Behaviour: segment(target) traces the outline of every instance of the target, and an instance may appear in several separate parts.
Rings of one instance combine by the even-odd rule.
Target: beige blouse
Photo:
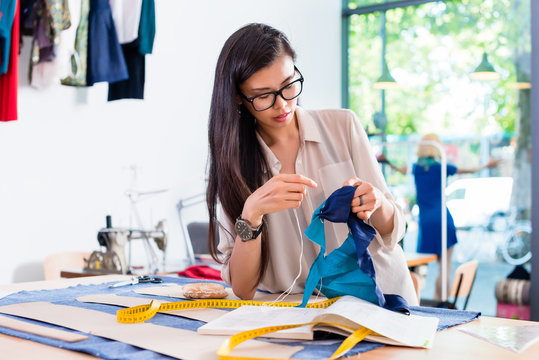
[[[387,187],[379,166],[372,152],[367,136],[356,115],[351,110],[307,110],[297,107],[296,113],[301,142],[295,165],[296,173],[312,178],[318,185],[317,189],[307,188],[307,195],[298,209],[290,209],[271,214],[265,215],[268,226],[269,256],[269,263],[264,277],[259,285],[260,289],[275,292],[283,292],[291,286],[300,271],[300,276],[293,288],[292,293],[302,293],[311,266],[319,251],[319,246],[310,241],[303,233],[310,223],[312,215],[316,209],[332,192],[341,187],[346,180],[354,176],[370,183],[381,191],[395,208],[394,225],[392,233],[382,236],[377,233],[369,247],[375,267],[377,281],[383,293],[402,295],[411,306],[418,304],[403,252],[398,243],[404,236],[405,222],[401,209],[395,202]],[[222,269],[222,279],[230,285],[229,260],[235,240],[233,220],[219,209],[219,220],[224,229],[220,229],[218,250],[226,256]],[[330,252],[341,245],[347,237],[348,229],[346,224],[335,224],[327,222],[325,226],[327,251]],[[267,179],[280,172],[281,163],[257,133],[258,140],[263,149],[271,171]]]

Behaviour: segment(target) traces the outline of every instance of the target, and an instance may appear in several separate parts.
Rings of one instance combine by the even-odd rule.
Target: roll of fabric
[[[511,279],[500,280],[496,285],[495,292],[496,298],[498,302],[503,303],[523,305],[530,305],[530,300],[529,295],[531,283],[529,280]]]

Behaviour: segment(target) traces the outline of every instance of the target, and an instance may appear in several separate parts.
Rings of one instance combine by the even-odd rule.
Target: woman
[[[414,176],[416,191],[416,198],[419,209],[419,225],[417,249],[418,253],[432,253],[437,255],[439,260],[441,253],[441,173],[440,152],[436,146],[426,143],[431,142],[441,144],[439,137],[434,133],[423,135],[417,151],[418,159],[411,169]],[[451,267],[451,259],[454,246],[457,242],[456,230],[452,216],[446,207],[447,217],[447,264],[446,273],[448,287]],[[447,164],[446,171],[447,177],[456,174],[473,173],[483,169],[497,166],[499,160],[490,159],[487,164],[474,168],[458,168],[451,164]],[[441,300],[441,261],[439,261],[440,269],[436,282],[435,294],[434,299]],[[387,163],[391,167],[405,175],[407,171],[407,166],[397,167],[392,164],[382,155],[378,157],[378,161]]]
[[[225,254],[221,276],[241,299],[251,299],[257,288],[280,293],[294,284],[292,292],[301,293],[310,267],[319,250],[303,234],[316,208],[335,190],[344,185],[357,186],[350,208],[359,218],[369,222],[378,232],[369,247],[377,274],[377,280],[383,292],[402,295],[412,306],[417,302],[402,250],[397,244],[404,234],[404,217],[390,195],[365,133],[354,113],[347,110],[307,111],[296,105],[305,80],[295,65],[295,53],[285,35],[272,27],[262,24],[249,24],[232,34],[223,47],[217,63],[209,122],[210,165],[207,192],[207,203],[210,217],[209,248],[215,259],[218,251]],[[328,253],[342,244],[348,235],[346,224],[331,224],[326,234]],[[213,241],[219,223],[219,245]]]

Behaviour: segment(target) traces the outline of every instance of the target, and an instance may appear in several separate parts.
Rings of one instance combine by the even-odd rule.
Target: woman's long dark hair
[[[223,47],[217,62],[209,119],[209,172],[206,198],[209,216],[208,248],[213,258],[218,261],[217,238],[218,224],[216,211],[218,202],[232,222],[241,215],[246,198],[268,180],[265,172],[270,172],[262,150],[257,140],[255,119],[247,109],[237,103],[240,85],[256,72],[272,64],[279,55],[286,54],[295,59],[295,53],[285,35],[281,32],[268,25],[253,23],[243,27],[230,36]],[[267,242],[267,226],[264,226],[262,237],[262,255],[258,278],[258,283],[262,279],[267,265],[269,256]]]

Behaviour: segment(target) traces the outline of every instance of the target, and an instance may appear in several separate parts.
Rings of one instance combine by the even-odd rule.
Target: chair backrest
[[[208,232],[209,222],[192,222],[187,225],[187,229],[188,233],[190,239],[194,254],[198,255],[201,254],[209,254],[207,243]]]
[[[52,254],[46,257],[44,261],[44,276],[45,280],[59,279],[62,270],[66,270],[73,269],[80,270],[85,267],[85,260],[89,259],[90,253],[88,252],[63,252],[59,253]]]
[[[463,311],[466,307],[475,279],[478,265],[478,260],[473,260],[462,264],[456,269],[449,294],[449,298],[450,297],[454,298],[453,306],[459,297],[466,297],[465,304],[464,302]]]
[[[410,270],[410,274],[414,288],[418,301],[419,303],[420,299],[420,295],[419,282],[419,277],[415,272]]]

